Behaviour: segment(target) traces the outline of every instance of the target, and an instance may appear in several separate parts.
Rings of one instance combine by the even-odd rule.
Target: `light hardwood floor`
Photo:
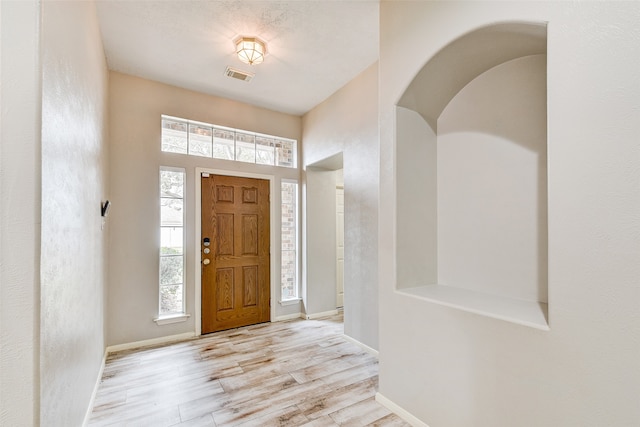
[[[409,426],[374,400],[378,376],[377,359],[343,337],[341,315],[319,320],[297,320],[256,325],[208,335],[189,341],[158,347],[119,352],[109,355],[93,409],[90,426],[276,426]]]

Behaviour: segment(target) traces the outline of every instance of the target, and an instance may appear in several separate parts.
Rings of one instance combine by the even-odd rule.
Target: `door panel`
[[[243,242],[242,249],[243,247],[242,255],[258,255],[258,241],[257,237],[258,231],[258,215],[242,215],[242,234]]]
[[[270,275],[269,184],[268,180],[212,175],[202,178],[202,294],[202,334],[269,321],[270,317],[269,303],[270,299]],[[210,244],[206,247],[206,238],[210,239]],[[208,247],[210,252],[206,253]]]

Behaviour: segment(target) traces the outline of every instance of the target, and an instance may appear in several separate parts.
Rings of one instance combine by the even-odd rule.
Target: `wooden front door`
[[[270,259],[269,180],[203,174],[201,178],[202,224],[201,249],[202,269],[202,334],[270,321]]]

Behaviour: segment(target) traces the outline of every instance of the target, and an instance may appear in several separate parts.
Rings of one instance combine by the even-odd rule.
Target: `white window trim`
[[[298,297],[294,298],[284,300],[280,300],[279,303],[282,306],[287,306],[294,305],[302,301],[302,298]]]
[[[172,314],[164,316],[160,316],[153,321],[159,326],[169,324],[184,322],[189,319],[191,315],[187,313],[180,313],[176,314]]]

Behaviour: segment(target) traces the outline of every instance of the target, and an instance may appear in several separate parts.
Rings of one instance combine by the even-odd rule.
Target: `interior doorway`
[[[338,308],[343,308],[348,312],[348,301],[344,301],[345,287],[349,286],[344,279],[345,275],[344,270],[348,268],[348,241],[345,243],[345,217],[344,190],[345,190],[342,152],[307,166],[306,171],[305,202],[304,206],[306,223],[305,232],[305,243],[306,255],[304,259],[306,273],[304,291],[304,301],[307,318],[330,315],[337,312]]]

